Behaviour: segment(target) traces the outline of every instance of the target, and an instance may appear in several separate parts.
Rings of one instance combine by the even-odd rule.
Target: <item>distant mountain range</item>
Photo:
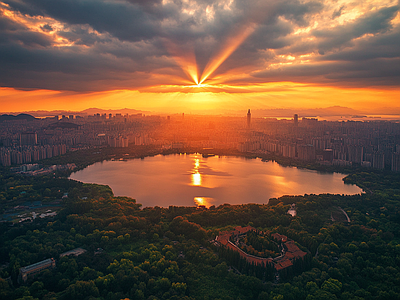
[[[22,113],[23,114],[13,115],[7,115],[9,114],[0,115],[0,122],[2,122],[8,120],[25,120],[30,121],[35,120],[37,119],[33,116],[28,114]]]
[[[133,109],[123,108],[125,109],[105,109],[93,108],[89,108],[79,112],[81,113],[89,115],[92,115],[97,113],[104,114],[104,113],[107,114],[112,113],[113,115],[119,113],[123,114],[123,115],[127,114],[131,115],[132,114],[138,114],[140,113],[145,114],[149,114],[152,112],[148,111],[144,111]]]
[[[369,112],[357,110],[351,108],[340,106],[330,106],[332,107],[307,109],[282,108],[268,109],[254,109],[250,107],[251,113],[253,117],[292,118],[294,114],[298,114],[299,117],[328,117],[337,116],[341,117],[362,118],[366,115],[385,114],[380,111]],[[67,115],[84,116],[98,114],[112,114],[114,115],[119,113],[123,115],[129,114],[130,115],[138,114],[155,115],[169,115],[171,113],[155,111],[146,111],[126,108],[120,109],[111,109],[90,108],[80,111],[55,110],[51,111],[40,110],[36,111],[29,111],[21,113],[17,116],[12,116],[19,113],[8,113],[8,115],[0,116],[0,122],[3,120],[9,120],[17,118],[31,120],[37,118],[50,117],[60,115]],[[230,110],[201,110],[193,113],[195,114],[204,115],[242,116],[247,114],[247,109],[241,110]],[[182,107],[175,110],[179,112],[191,111]],[[391,114],[400,114],[400,110],[392,110]],[[166,111],[174,109],[170,107],[165,109]]]
[[[308,117],[339,116],[348,116],[359,115],[363,113],[361,112],[347,107],[335,106],[325,108],[305,109],[259,109],[251,110],[252,116],[257,117],[293,117],[294,114],[298,114],[299,117]]]
[[[98,113],[103,114],[107,114],[111,113],[114,115],[120,113],[124,115],[127,114],[131,115],[140,113],[145,114],[155,114],[153,112],[125,108],[121,109],[105,109],[93,108],[89,108],[82,111],[77,111],[57,110],[49,111],[45,110],[31,111],[27,111],[19,115],[28,115],[41,118],[54,116],[61,115],[67,115],[65,116],[73,115],[77,115],[81,116],[92,115]],[[8,113],[10,117],[15,117],[10,114],[16,114],[20,112],[15,112],[13,113]]]

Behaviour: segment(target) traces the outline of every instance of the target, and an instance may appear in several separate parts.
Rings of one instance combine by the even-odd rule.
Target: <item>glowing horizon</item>
[[[239,110],[246,112],[249,107],[253,109],[300,109],[323,108],[335,106],[347,107],[356,110],[360,113],[369,114],[400,114],[400,105],[397,100],[400,88],[388,90],[370,89],[342,89],[320,86],[286,83],[272,83],[270,88],[259,86],[250,87],[251,92],[242,87],[243,92],[226,92],[222,89],[221,91],[206,91],[204,87],[199,87],[191,85],[186,86],[166,87],[164,93],[148,90],[144,93],[137,91],[121,90],[87,93],[68,93],[57,91],[40,90],[30,91],[24,91],[7,88],[0,88],[2,96],[0,111],[4,113],[45,110],[64,110],[79,111],[93,107],[108,109],[132,108],[157,113],[176,113],[181,112],[207,114],[219,114],[230,111],[234,113]],[[301,90],[305,88],[309,89],[306,96]],[[265,106],[265,97],[269,99]],[[153,99],[149,104],[148,98]],[[235,86],[236,91],[241,89]],[[17,109],[14,103],[18,103]],[[320,101],[321,97],[325,101]],[[243,102],[244,97],[247,101]]]

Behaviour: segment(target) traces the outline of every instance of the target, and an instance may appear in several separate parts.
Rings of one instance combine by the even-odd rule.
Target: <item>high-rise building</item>
[[[324,149],[323,152],[323,160],[326,161],[332,162],[333,160],[333,150],[331,149]]]
[[[35,132],[22,132],[24,133],[20,133],[20,146],[32,145],[36,145],[37,143],[37,133]]]
[[[356,163],[361,164],[362,160],[363,162],[364,151],[363,146],[359,145],[349,145],[348,148],[348,160],[352,162],[352,163]]]
[[[248,109],[247,118],[247,127],[250,128],[251,124],[251,114],[250,109]]]
[[[298,158],[301,160],[308,161],[312,161],[316,159],[316,155],[315,148],[313,145],[309,144],[302,144],[297,146]]]
[[[296,154],[296,144],[286,144],[281,146],[283,147],[281,148],[282,152],[282,156],[286,157],[295,158]]]
[[[11,164],[11,155],[9,151],[5,151],[7,152],[3,152],[1,153],[0,151],[0,163],[4,166],[10,166]]]
[[[372,167],[378,169],[384,169],[385,165],[385,162],[384,153],[380,152],[374,152],[372,156]]]
[[[297,128],[298,124],[298,114],[294,114],[294,124]]]
[[[400,153],[393,153],[392,155],[392,159],[391,170],[396,172],[400,172]]]

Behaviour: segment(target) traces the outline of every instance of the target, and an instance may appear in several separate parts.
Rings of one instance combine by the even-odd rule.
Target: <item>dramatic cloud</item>
[[[179,91],[178,87],[201,83],[211,85],[224,84],[224,88],[210,87],[212,91],[235,92],[235,86],[252,86],[270,82],[293,82],[345,87],[400,86],[400,18],[398,1],[386,0],[382,1],[306,0],[117,0],[0,0],[0,86],[21,89],[43,89],[87,92],[123,89],[144,91],[156,89]]]

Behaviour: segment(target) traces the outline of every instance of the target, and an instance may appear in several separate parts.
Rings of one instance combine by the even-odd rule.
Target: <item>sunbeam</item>
[[[164,43],[167,49],[167,50],[175,61],[185,73],[196,85],[199,84],[197,67],[196,60],[193,48],[185,51],[176,45],[178,44],[166,39],[165,38]]]
[[[244,25],[238,33],[229,37],[226,41],[224,45],[206,66],[201,76],[200,85],[212,75],[215,71],[234,51],[247,39],[247,37],[253,33],[256,27],[254,23]]]

